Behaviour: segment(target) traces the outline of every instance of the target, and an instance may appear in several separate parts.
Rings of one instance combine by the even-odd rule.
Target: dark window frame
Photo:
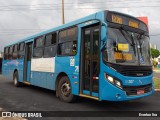
[[[49,33],[44,36],[44,45],[43,54],[43,58],[48,58],[55,57],[57,52],[57,42],[58,38],[57,40],[58,36],[57,31]],[[52,35],[52,39],[53,39],[53,35],[55,35],[55,39],[54,44],[46,45],[46,39],[47,41],[46,37],[50,35]],[[54,48],[54,53],[52,57],[52,55],[48,56],[47,57],[47,53],[45,56],[45,50],[48,48]]]
[[[76,56],[77,55],[78,45],[78,26],[73,26],[63,29],[60,31],[58,33],[57,48],[57,56],[59,57],[72,56]],[[60,52],[59,48],[60,50],[59,45],[62,44],[67,43],[68,42],[76,42],[76,53],[74,54],[62,54],[58,53]],[[74,35],[74,37],[72,36],[73,37],[72,40],[70,35],[69,37],[67,36],[69,40],[66,40],[62,42],[60,40],[60,33],[63,31],[65,31],[73,29],[74,28],[76,28],[77,31],[76,32]],[[66,37],[65,39],[67,39]]]
[[[18,43],[14,45],[13,44],[13,48],[12,59],[17,59],[18,57],[19,48],[19,44]],[[15,46],[17,46],[17,50],[15,52]]]
[[[7,48],[9,48],[8,53],[8,60],[12,60],[13,56],[13,45],[12,45]],[[11,49],[12,49],[12,50],[11,51]]]
[[[45,41],[44,36],[45,35],[41,35],[41,36],[35,38],[34,41],[34,48],[36,48],[44,47],[44,41],[45,43],[44,39]],[[43,42],[42,46],[39,46],[37,47],[36,43],[37,45],[37,40],[39,39],[42,38]]]
[[[34,41],[33,54],[33,58],[43,58],[44,49],[45,35],[40,35],[42,36],[39,36],[35,38],[34,37]],[[43,40],[43,45],[41,46],[36,47],[38,46],[36,46],[37,42],[36,41],[40,38],[44,39]],[[35,52],[36,50],[40,51],[37,49],[41,49],[42,51],[41,56],[35,56]]]
[[[51,32],[53,33],[49,33],[45,35],[44,40],[44,47],[47,47],[55,45],[57,42],[58,35],[57,32]],[[48,35],[52,35],[52,37],[54,33],[56,36],[56,40],[54,44],[49,44],[51,45],[46,46],[46,38]]]
[[[24,50],[25,46],[25,42],[20,42],[22,43],[19,43],[18,47],[19,45],[19,51],[25,51]],[[23,44],[23,49],[21,50],[21,44]]]
[[[19,47],[18,52],[19,50],[18,55],[18,59],[20,59],[24,58],[25,54],[25,42],[20,42],[18,45],[18,49]],[[23,49],[21,49],[21,43],[23,45]]]
[[[9,51],[9,47],[5,47],[4,50],[4,60],[8,60]],[[6,50],[7,48],[7,52],[6,54]]]

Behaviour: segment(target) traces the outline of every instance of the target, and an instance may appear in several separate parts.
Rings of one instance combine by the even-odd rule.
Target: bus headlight
[[[107,76],[108,81],[112,83],[114,83],[114,81],[113,77],[109,76]]]
[[[122,89],[122,85],[120,81],[106,74],[105,76],[106,80],[107,80],[114,85],[121,89]]]

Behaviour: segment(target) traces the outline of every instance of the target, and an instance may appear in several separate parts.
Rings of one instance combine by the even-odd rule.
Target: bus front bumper
[[[110,84],[108,85],[107,85],[103,88],[100,100],[115,101],[127,101],[131,100],[138,99],[151,95],[154,93],[154,87],[152,83],[151,85],[151,91],[141,94],[135,95],[127,95],[127,92],[126,91],[119,88],[111,84]]]

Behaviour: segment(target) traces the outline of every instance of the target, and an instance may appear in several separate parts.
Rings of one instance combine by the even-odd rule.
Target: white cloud
[[[27,6],[12,6],[12,8],[16,9],[16,11],[2,11],[2,7],[0,7],[0,15],[1,13],[0,20],[0,50],[2,50],[4,45],[16,40],[23,38],[39,31],[41,31],[41,29],[48,29],[62,24],[61,15],[61,1],[57,0],[5,0],[1,0],[0,2],[1,6],[14,5],[29,5]],[[159,15],[160,7],[134,7],[135,6],[154,6],[158,5],[160,6],[160,2],[155,2],[153,1],[149,2],[146,0],[119,0],[119,2],[116,1],[118,0],[100,0],[102,1],[96,0],[65,0],[65,18],[66,22],[69,22],[85,16],[102,10],[107,9],[116,11],[121,12],[135,16],[147,16],[149,20],[149,26],[150,32],[151,34],[155,34],[160,33],[160,17]],[[37,29],[39,30],[31,31],[22,30],[20,31],[6,31],[11,29]],[[159,43],[158,40],[160,36],[154,36],[156,37],[151,37],[151,42],[154,41],[154,43]],[[51,9],[49,10],[28,10],[30,9]],[[19,9],[29,9],[27,10],[18,10]],[[85,4],[77,4],[79,3],[87,3]],[[80,8],[85,8],[83,9],[78,9]],[[95,8],[100,8],[98,9],[93,9]],[[123,7],[127,7],[128,8],[123,8]],[[6,9],[10,9],[11,7],[9,8]]]

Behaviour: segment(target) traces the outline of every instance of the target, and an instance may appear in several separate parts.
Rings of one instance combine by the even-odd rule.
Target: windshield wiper
[[[140,52],[142,56],[142,45],[144,41],[140,43],[140,39],[141,40],[143,35],[145,34],[143,33],[141,33],[140,36],[137,36],[137,39],[139,43],[140,48]]]
[[[135,42],[134,41],[133,36],[128,33],[128,31],[126,31],[122,26],[120,30],[122,34],[128,42],[133,48],[135,56],[136,56]],[[126,35],[127,33],[128,37],[127,39]],[[125,31],[126,34],[124,34]],[[130,40],[128,40],[129,37]],[[131,42],[130,43],[130,41],[131,41]]]

